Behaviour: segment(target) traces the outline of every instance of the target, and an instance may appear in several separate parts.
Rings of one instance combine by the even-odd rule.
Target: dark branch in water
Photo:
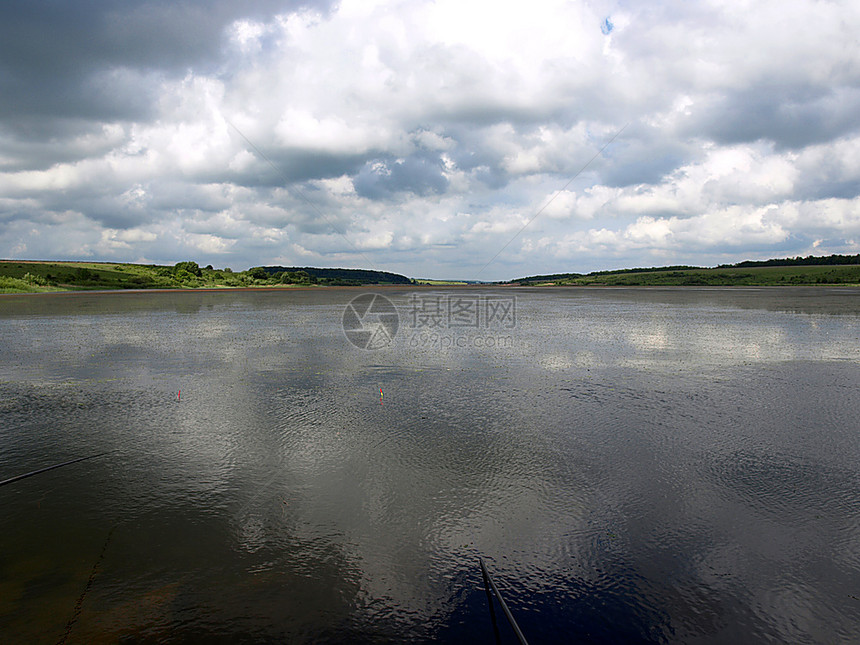
[[[0,482],[0,486],[8,484],[42,473],[58,468],[73,464],[82,461],[102,456],[109,452],[99,453],[100,454],[75,459],[58,464],[53,465],[1,481]]]
[[[65,632],[58,645],[64,645],[67,641],[71,633],[73,627],[80,615],[85,597],[89,591],[97,574],[98,573],[116,526],[115,524],[110,530],[98,558],[94,564],[84,589],[76,603],[72,617],[67,624]]]

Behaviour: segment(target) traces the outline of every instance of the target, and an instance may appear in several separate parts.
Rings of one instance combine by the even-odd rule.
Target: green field
[[[198,266],[195,262],[181,262],[171,266],[118,263],[84,262],[46,262],[3,260],[0,264],[0,293],[17,293],[91,290],[272,287],[359,285],[359,281],[340,278],[315,277],[302,270],[272,272],[272,268],[256,267],[242,272]],[[860,264],[805,264],[789,266],[738,266],[711,268],[672,267],[595,272],[587,275],[575,274],[560,274],[520,279],[514,282],[526,286],[780,286],[803,285],[860,285]],[[436,286],[466,285],[466,281],[421,279],[412,282],[417,285]],[[338,270],[347,275],[350,270]]]
[[[316,280],[302,272],[295,273],[270,275],[258,268],[235,273],[229,269],[200,268],[195,262],[181,262],[171,266],[118,263],[84,262],[40,262],[5,260],[0,262],[0,293],[24,293],[92,290],[207,288],[268,287],[286,287],[316,284],[325,285],[329,282]]]
[[[169,267],[120,263],[0,261],[0,293],[41,292],[77,290],[145,289],[154,288],[187,288],[229,286],[241,286],[241,275],[208,269],[201,269],[191,262],[188,270],[179,266]],[[179,263],[188,267],[189,263]]]
[[[670,270],[662,270],[574,275],[546,280],[520,280],[519,284],[540,286],[557,285],[584,286],[779,286],[802,285],[860,285],[860,265],[813,265],[803,266],[731,267]]]

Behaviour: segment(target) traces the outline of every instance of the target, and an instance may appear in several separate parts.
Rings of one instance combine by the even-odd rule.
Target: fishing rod
[[[99,457],[108,454],[110,454],[107,452],[97,454],[78,458],[61,463],[53,465],[0,481],[0,486],[2,486],[39,474],[79,462]]]
[[[483,558],[479,557],[479,561],[486,592],[494,625],[494,629],[497,641],[499,640],[499,634],[495,622],[495,613],[492,606],[492,599],[490,595],[490,589],[497,599],[508,621],[519,641],[523,645],[528,645],[525,637],[519,627],[486,567]]]

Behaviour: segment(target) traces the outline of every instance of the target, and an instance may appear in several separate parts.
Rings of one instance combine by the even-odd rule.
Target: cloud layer
[[[174,262],[183,259],[236,268],[272,263],[377,268],[414,276],[500,279],[529,274],[677,263],[705,264],[780,256],[860,251],[860,21],[860,7],[839,2],[663,3],[642,6],[620,2],[531,2],[528,7],[478,2],[225,2],[100,1],[81,5],[7,1],[0,9],[0,257]]]

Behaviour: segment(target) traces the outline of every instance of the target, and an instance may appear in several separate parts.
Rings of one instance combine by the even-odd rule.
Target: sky
[[[525,3],[430,1],[111,0],[72,1],[5,0],[0,5],[0,258],[120,261],[170,264],[185,260],[237,270],[263,265],[369,268],[424,278],[502,280],[538,274],[681,264],[707,266],[753,259],[860,252],[860,3],[801,0],[602,2],[535,0]]]

